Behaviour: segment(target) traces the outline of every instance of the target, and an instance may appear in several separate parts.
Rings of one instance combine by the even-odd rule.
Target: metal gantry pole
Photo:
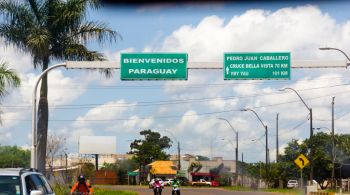
[[[36,111],[37,97],[36,99],[37,93],[37,89],[40,82],[43,76],[47,74],[50,70],[60,67],[66,67],[66,63],[61,63],[52,66],[48,68],[40,74],[34,86],[32,97],[32,137],[31,156],[31,167],[36,169],[38,168],[37,155],[37,133],[36,115],[37,115]]]

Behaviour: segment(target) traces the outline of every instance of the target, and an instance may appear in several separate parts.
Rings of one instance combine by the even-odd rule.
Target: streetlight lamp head
[[[319,50],[331,50],[333,48],[327,47],[320,47]]]
[[[248,109],[242,109],[239,111],[248,111]]]
[[[286,91],[286,88],[281,88],[279,89],[277,90],[279,91]]]

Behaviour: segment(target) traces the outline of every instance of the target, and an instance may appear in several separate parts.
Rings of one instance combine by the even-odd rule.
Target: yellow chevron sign
[[[302,169],[309,164],[309,160],[302,154],[300,154],[294,161],[297,166],[301,169]]]

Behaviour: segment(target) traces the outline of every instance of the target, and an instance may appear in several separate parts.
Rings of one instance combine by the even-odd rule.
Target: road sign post
[[[121,53],[121,79],[124,80],[187,80],[187,54],[183,53]]]
[[[309,160],[304,156],[306,155],[300,154],[294,161],[296,165],[300,168],[301,173],[300,176],[301,174],[300,179],[301,183],[300,187],[302,188],[303,184],[303,168],[307,166],[309,164]]]
[[[241,79],[290,79],[290,67],[291,69],[290,60],[290,53],[286,52],[287,53],[224,53],[224,80],[236,79],[240,80]]]

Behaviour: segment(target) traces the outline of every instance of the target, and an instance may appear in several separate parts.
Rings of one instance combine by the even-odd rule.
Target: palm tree
[[[15,87],[19,87],[20,83],[20,79],[16,72],[12,69],[10,69],[8,68],[6,63],[0,63],[0,99],[1,99],[8,93],[7,88]],[[0,119],[0,125],[1,123],[1,117]]]
[[[107,40],[113,42],[117,40],[119,34],[108,27],[105,23],[99,22],[87,21],[87,10],[91,8],[95,9],[99,8],[98,0],[23,0],[19,1],[9,0],[2,0],[0,3],[0,12],[4,18],[4,22],[0,24],[0,37],[4,38],[7,44],[14,45],[23,51],[30,53],[33,59],[34,68],[41,68],[43,71],[47,69],[51,61],[56,60],[60,61],[65,60],[103,60],[103,55],[95,51],[89,51],[85,45],[89,40],[96,40],[99,44]],[[45,171],[45,160],[48,123],[47,76],[42,78],[38,108],[37,137],[38,167],[39,171]]]

